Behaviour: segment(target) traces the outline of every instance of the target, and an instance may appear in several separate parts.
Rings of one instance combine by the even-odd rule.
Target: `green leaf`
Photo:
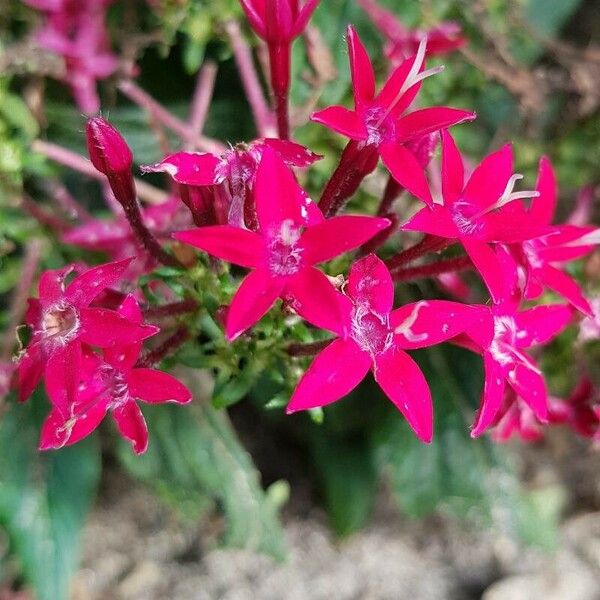
[[[259,475],[250,457],[240,443],[225,412],[216,410],[210,405],[197,403],[191,406],[153,406],[145,411],[151,440],[146,455],[134,457],[129,447],[124,443],[119,447],[119,457],[130,472],[156,489],[164,499],[190,518],[196,519],[211,506],[217,506],[223,512],[227,526],[221,542],[226,546],[250,549],[268,554],[279,560],[285,555],[282,531],[278,518],[278,504],[273,498],[281,498],[281,493],[266,496],[260,484]],[[190,374],[186,381],[192,390],[198,390],[201,384],[195,374]],[[197,392],[197,398],[206,395]]]
[[[45,454],[38,453],[37,448],[40,425],[40,412],[46,409],[38,396],[26,405],[13,406],[0,422],[0,524],[9,536],[12,551],[19,559],[25,579],[32,585],[38,600],[66,600],[69,596],[70,580],[78,565],[80,533],[96,492],[100,471],[100,453],[96,440],[89,438],[73,447]]]

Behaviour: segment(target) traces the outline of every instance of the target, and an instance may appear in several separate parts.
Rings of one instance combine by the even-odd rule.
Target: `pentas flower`
[[[38,299],[29,299],[29,306],[26,316],[26,321],[33,333],[31,340],[19,361],[19,397],[22,402],[29,397],[43,376],[50,385],[58,377],[65,382],[65,390],[72,399],[77,384],[82,343],[103,347],[139,342],[155,333],[157,329],[152,326],[135,323],[112,310],[90,306],[93,301],[108,288],[116,284],[132,260],[125,260],[104,264],[90,269],[78,275],[66,286],[64,281],[74,268],[70,267],[44,272],[40,278]]]
[[[260,319],[279,297],[285,299],[296,312],[314,325],[343,334],[345,325],[338,302],[336,291],[325,275],[313,266],[359,246],[389,224],[389,220],[364,216],[341,216],[314,224],[314,211],[307,209],[311,202],[281,158],[270,148],[265,148],[256,174],[253,191],[258,219],[258,231],[254,232],[229,225],[206,227],[176,233],[173,237],[229,262],[253,269],[240,286],[229,307],[226,329],[228,339],[234,339]]]
[[[68,400],[65,390],[64,372],[60,372],[57,376],[47,380],[46,387],[53,408],[43,424],[39,446],[40,450],[56,449],[76,443],[91,434],[99,425],[109,411],[121,435],[131,442],[134,451],[139,455],[148,448],[148,430],[143,416],[137,404],[137,400],[152,404],[171,402],[186,404],[192,400],[192,395],[188,388],[171,375],[155,369],[136,367],[143,346],[140,341],[104,348],[102,358],[85,347],[83,352],[80,384],[74,401]],[[133,296],[128,296],[118,310],[119,315],[126,321],[142,327],[142,314]]]
[[[142,172],[166,172],[189,194],[195,188],[201,187],[220,186],[225,193],[227,206],[226,222],[230,225],[256,227],[256,220],[254,206],[247,206],[252,203],[251,192],[255,175],[265,148],[270,148],[276,152],[288,166],[306,168],[323,157],[294,142],[272,138],[262,138],[247,144],[238,144],[219,156],[210,153],[188,152],[180,152],[169,155],[157,164],[142,166]],[[193,214],[207,209],[188,204]],[[215,214],[215,219],[211,224],[222,221]]]
[[[416,157],[407,147],[408,143],[431,133],[476,118],[474,113],[458,109],[445,107],[429,107],[404,114],[418,94],[422,80],[441,71],[442,66],[423,71],[426,48],[426,40],[422,41],[416,54],[405,61],[393,71],[381,91],[376,95],[374,72],[365,48],[353,27],[348,26],[347,38],[355,106],[353,112],[341,106],[332,106],[312,115],[310,119],[350,138],[361,147],[373,147],[395,179],[410,192],[430,205],[434,204],[425,177]]]
[[[513,162],[512,147],[508,145],[489,155],[475,168],[465,184],[463,160],[451,136],[447,131],[442,131],[442,190],[443,204],[438,204],[419,210],[401,229],[421,232],[460,242],[485,281],[494,300],[499,300],[506,296],[507,280],[502,277],[498,257],[489,244],[493,242],[518,242],[551,232],[548,226],[535,220],[515,220],[511,216],[515,203],[520,204],[522,199],[539,196],[539,191],[513,191],[514,184],[523,176],[513,173]],[[428,191],[421,199],[427,201],[431,197]]]
[[[557,204],[557,187],[555,175],[550,161],[545,157],[540,160],[539,176],[536,188],[538,195],[532,201],[528,210],[520,204],[511,208],[510,218],[512,222],[523,223],[530,223],[532,227],[540,225],[547,226],[551,234],[509,245],[510,249],[524,273],[524,297],[529,300],[539,297],[545,288],[549,288],[564,298],[580,311],[588,315],[592,315],[592,308],[575,280],[559,268],[560,264],[580,258],[591,252],[600,241],[600,229],[594,227],[569,224],[552,226]]]
[[[572,319],[573,311],[568,305],[555,304],[538,306],[523,311],[519,311],[520,297],[517,291],[517,274],[516,265],[508,253],[499,248],[498,253],[498,276],[508,282],[505,294],[497,298],[491,306],[480,306],[478,317],[466,332],[472,343],[463,339],[455,340],[483,356],[485,379],[480,408],[474,423],[471,435],[476,438],[492,425],[501,409],[507,382],[533,412],[538,420],[545,424],[548,420],[548,396],[543,374],[535,362],[525,351],[530,347],[547,343],[567,327]]]
[[[471,325],[474,313],[468,305],[446,301],[428,300],[406,305],[393,311],[394,288],[390,274],[382,261],[374,255],[369,255],[353,264],[344,290],[350,302],[339,302],[346,308],[350,325],[349,339],[336,339],[316,357],[300,381],[287,407],[287,413],[325,406],[339,400],[357,386],[370,370],[384,392],[405,417],[418,437],[425,442],[430,442],[433,434],[433,411],[431,394],[425,378],[417,364],[405,351],[431,346],[455,337]]]
[[[466,45],[467,40],[462,34],[460,24],[450,21],[441,23],[430,29],[409,29],[398,19],[394,13],[383,8],[374,0],[357,0],[359,5],[363,8],[373,23],[385,37],[387,42],[384,49],[386,56],[396,63],[403,60],[417,51],[419,45],[423,39],[427,39],[427,55],[442,55],[460,48]]]

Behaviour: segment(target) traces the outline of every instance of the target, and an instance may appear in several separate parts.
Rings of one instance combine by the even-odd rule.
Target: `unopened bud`
[[[92,163],[98,171],[108,176],[122,173],[126,171],[130,171],[133,163],[133,156],[131,150],[123,137],[115,127],[105,120],[99,117],[94,117],[89,119],[86,125],[86,137],[89,156]]]

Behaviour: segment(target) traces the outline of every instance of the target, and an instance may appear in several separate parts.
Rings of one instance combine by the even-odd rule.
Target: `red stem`
[[[471,259],[466,255],[461,257],[440,261],[433,263],[414,267],[410,267],[396,270],[391,272],[393,280],[397,282],[402,281],[410,281],[423,278],[435,276],[446,273],[462,271],[473,267]]]
[[[328,346],[333,340],[329,339],[310,343],[292,343],[287,346],[286,351],[289,356],[313,356]]]
[[[197,138],[201,134],[208,115],[213,94],[217,72],[217,65],[212,61],[206,61],[199,72],[190,109],[188,121],[191,135]]]
[[[184,300],[163,305],[150,307],[144,311],[144,315],[147,320],[156,319],[172,316],[176,316],[196,311],[200,305],[193,299],[189,298]]]
[[[179,327],[169,338],[167,338],[164,342],[148,353],[137,363],[136,367],[152,367],[161,361],[168,355],[174,352],[186,341],[190,338],[190,332],[186,326]]]
[[[278,134],[281,139],[289,139],[290,132],[289,121],[289,99],[290,77],[291,55],[291,46],[289,43],[285,44],[273,44],[269,43],[268,47],[269,51],[269,58],[271,85],[273,91],[277,122]]]
[[[390,175],[387,182],[382,199],[379,206],[377,213],[378,216],[384,216],[390,212],[392,205],[395,200],[402,192],[404,188]]]
[[[363,256],[369,253],[374,252],[386,242],[396,231],[399,223],[399,219],[397,215],[393,213],[390,213],[381,215],[390,220],[390,225],[385,229],[378,233],[361,247],[358,253],[358,256]]]
[[[385,262],[388,269],[392,270],[415,261],[417,259],[430,252],[437,252],[447,247],[453,243],[452,240],[427,234],[421,241],[413,246],[408,248],[392,257]]]

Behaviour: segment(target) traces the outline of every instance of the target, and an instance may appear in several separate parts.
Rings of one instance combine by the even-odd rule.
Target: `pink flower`
[[[544,435],[543,423],[538,419],[532,409],[521,399],[517,395],[512,388],[506,391],[503,406],[494,422],[491,432],[492,439],[496,442],[503,443],[509,441],[512,436],[516,434],[525,442],[535,442],[541,440]]]
[[[148,444],[148,433],[145,420],[135,400],[153,404],[173,401],[184,405],[193,399],[189,389],[169,374],[149,368],[136,368],[142,346],[141,342],[136,341],[104,349],[102,358],[85,348],[83,353],[80,384],[74,401],[68,400],[65,390],[64,372],[46,381],[47,392],[53,408],[43,424],[39,446],[40,450],[56,449],[76,443],[94,431],[109,410],[121,435],[132,443],[132,447],[137,454],[144,453]],[[143,328],[142,314],[133,296],[128,296],[117,311],[123,320]]]
[[[179,184],[182,191],[189,195],[184,199],[194,215],[204,212],[215,211],[215,206],[204,206],[204,196],[198,196],[193,193],[195,188],[204,187],[220,186],[223,194],[215,193],[225,197],[227,213],[224,220],[214,215],[212,221],[203,224],[213,224],[217,222],[225,222],[235,226],[245,226],[256,229],[256,217],[251,195],[255,175],[263,153],[266,148],[270,148],[276,152],[288,166],[306,167],[323,157],[292,141],[272,138],[263,138],[247,144],[238,144],[218,157],[210,153],[188,152],[180,152],[169,155],[157,164],[142,166],[143,172],[166,172]],[[189,205],[197,198],[199,204]],[[202,223],[195,219],[197,226]],[[214,198],[212,205],[218,204]]]
[[[536,221],[520,220],[510,217],[515,206],[521,206],[520,199],[538,196],[538,192],[513,192],[514,183],[523,176],[513,173],[513,159],[510,144],[487,156],[474,171],[465,185],[463,160],[450,134],[444,130],[442,134],[442,189],[443,203],[423,208],[404,225],[402,229],[422,232],[459,241],[463,246],[487,285],[494,300],[502,299],[507,293],[506,286],[508,282],[503,277],[497,256],[488,244],[492,242],[517,242],[535,237],[550,231],[549,227]]]
[[[301,7],[299,0],[239,0],[251,26],[259,37],[272,44],[288,44],[303,32],[320,0],[307,0]]]
[[[440,71],[441,67],[423,71],[426,43],[421,44],[416,55],[408,59],[395,69],[380,92],[375,95],[375,77],[369,57],[356,31],[349,25],[347,35],[355,105],[354,112],[341,106],[332,106],[313,114],[311,119],[365,146],[373,146],[394,178],[410,192],[431,206],[433,202],[423,171],[416,157],[407,147],[408,143],[428,134],[475,118],[475,113],[447,107],[430,107],[404,114],[418,94],[422,80]]]
[[[134,323],[114,311],[89,305],[106,289],[116,284],[131,261],[128,259],[101,265],[90,269],[78,275],[65,288],[65,279],[72,271],[73,267],[66,267],[60,270],[43,272],[39,284],[39,299],[29,299],[29,308],[26,315],[26,322],[32,328],[33,336],[19,363],[19,398],[23,402],[29,397],[43,375],[50,386],[56,377],[65,382],[66,393],[72,398],[77,384],[82,343],[103,347],[109,347],[119,344],[138,342],[157,332],[156,327]]]
[[[467,40],[463,35],[459,23],[449,21],[441,23],[429,30],[419,29],[410,30],[398,19],[394,13],[383,8],[374,0],[357,0],[375,25],[385,37],[387,41],[385,48],[385,55],[395,62],[400,62],[416,52],[423,38],[427,40],[427,55],[439,55],[449,53],[466,45]]]
[[[458,335],[471,324],[473,313],[468,305],[445,301],[428,300],[406,305],[393,311],[394,288],[390,274],[383,262],[374,255],[369,255],[352,265],[345,290],[350,302],[344,302],[351,325],[349,340],[337,339],[317,356],[300,381],[287,408],[287,413],[325,406],[345,396],[360,383],[370,369],[382,389],[407,420],[420,440],[429,443],[433,434],[433,411],[430,390],[420,368],[405,351],[435,345]]]
[[[521,205],[514,206],[510,216],[511,222],[529,223],[534,227],[538,225],[547,226],[551,234],[510,245],[510,249],[524,272],[524,298],[529,299],[538,298],[546,287],[551,289],[563,297],[579,310],[587,315],[592,315],[592,309],[576,281],[556,265],[580,258],[591,252],[600,241],[600,229],[588,226],[566,225],[551,226],[557,203],[557,187],[555,175],[550,161],[545,157],[540,160],[539,176],[536,188],[538,196],[533,199],[528,211]]]
[[[590,302],[591,310],[592,314],[583,318],[579,324],[579,332],[578,341],[585,343],[589,341],[600,339],[600,297],[594,297]]]
[[[314,325],[343,334],[344,323],[338,303],[336,291],[325,275],[313,266],[359,246],[389,224],[389,220],[364,216],[341,216],[314,224],[315,207],[309,209],[311,203],[281,158],[270,148],[265,148],[257,171],[253,189],[259,226],[258,233],[227,225],[206,227],[176,233],[173,237],[229,262],[253,269],[241,285],[233,299],[228,312],[226,331],[231,341],[258,321],[270,308],[277,298],[284,298],[296,312]]]
[[[517,284],[517,274],[516,265],[508,253],[499,248],[498,276],[507,282],[505,295],[496,299],[492,306],[479,306],[480,314],[466,334],[474,343],[465,342],[465,346],[481,354],[484,362],[485,378],[481,405],[471,432],[472,437],[477,437],[492,425],[501,409],[507,382],[529,407],[540,422],[548,422],[548,401],[546,385],[541,371],[535,362],[525,351],[533,346],[547,343],[567,326],[572,319],[573,311],[568,305],[542,305],[519,312],[519,296],[516,292]]]

